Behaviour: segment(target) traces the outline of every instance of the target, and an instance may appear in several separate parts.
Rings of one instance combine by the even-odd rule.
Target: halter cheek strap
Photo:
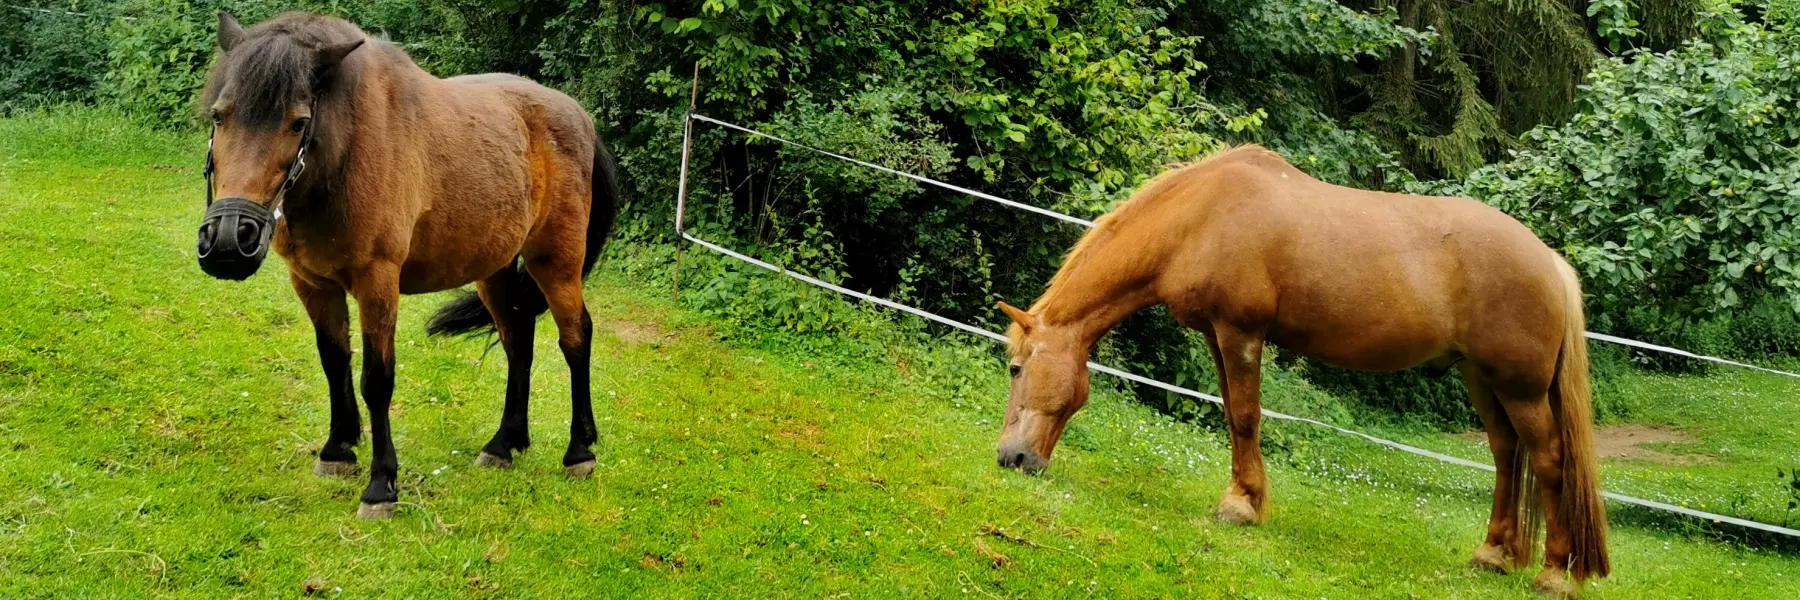
[[[309,119],[296,152],[295,158],[289,166],[284,180],[268,206],[272,214],[271,221],[279,220],[283,217],[282,207],[287,193],[295,184],[306,168],[306,154],[313,141],[317,120],[311,106],[309,106]],[[214,194],[213,177],[216,171],[214,152],[214,143],[218,124],[214,123],[209,133],[208,148],[203,173],[206,184],[206,205],[209,209],[215,201]]]

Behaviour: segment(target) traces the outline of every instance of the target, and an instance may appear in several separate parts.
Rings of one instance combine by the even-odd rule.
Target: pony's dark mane
[[[338,18],[302,13],[286,13],[245,30],[243,39],[230,51],[223,54],[210,72],[198,108],[204,115],[224,95],[235,103],[231,118],[241,126],[272,130],[285,122],[289,102],[303,98],[313,102],[314,149],[308,154],[308,167],[288,199],[288,212],[299,218],[341,219],[347,155],[342,150],[348,148],[356,125],[355,90],[369,77],[379,77],[377,65],[396,60],[411,62],[393,43],[371,38],[350,22]],[[315,69],[318,48],[357,40],[367,39],[364,45],[323,75]]]
[[[201,111],[208,110],[228,88],[234,102],[233,118],[247,126],[263,128],[279,126],[286,119],[288,103],[298,96],[310,96],[317,84],[315,51],[324,46],[367,37],[354,25],[340,19],[301,13],[287,13],[246,30],[244,39],[214,67],[203,93]],[[333,77],[354,76],[348,64]],[[323,94],[314,101],[329,101],[333,94]]]

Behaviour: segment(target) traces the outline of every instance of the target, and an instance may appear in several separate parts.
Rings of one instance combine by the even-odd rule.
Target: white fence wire
[[[1093,222],[834,153],[743,126],[691,112],[685,125],[675,227],[678,237],[727,257],[850,297],[916,316],[1003,344],[1008,341],[1005,335],[910,306],[840,286],[766,262],[700,238],[686,231],[684,225],[688,168],[692,139],[692,121],[702,121],[923,183],[1090,228]],[[1264,409],[1262,415],[1277,420],[1299,422],[1326,428],[1392,449],[1456,465],[1492,472],[1493,466],[1378,437],[1320,421]],[[1602,492],[1605,497],[1618,502],[1796,538],[1800,538],[1800,530],[1688,508],[1612,492]],[[1800,379],[1800,374],[1748,364],[1605,334],[1587,332],[1587,336],[1592,339]],[[1090,361],[1086,365],[1093,371],[1223,406],[1220,397],[1152,379]]]

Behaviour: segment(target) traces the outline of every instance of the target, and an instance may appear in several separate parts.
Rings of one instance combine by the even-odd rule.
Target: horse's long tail
[[[1568,569],[1575,581],[1608,577],[1610,570],[1607,543],[1607,521],[1594,447],[1594,423],[1591,405],[1588,357],[1582,295],[1577,274],[1569,264],[1559,258],[1557,264],[1565,292],[1565,334],[1551,394],[1552,408],[1556,413],[1563,444],[1561,513],[1572,535],[1572,552]]]
[[[622,192],[616,161],[603,142],[596,137],[592,179],[591,204],[585,243],[585,254],[581,272],[584,280],[598,260],[611,233],[622,204]],[[494,325],[492,316],[476,292],[465,292],[438,309],[427,326],[428,335],[459,335],[482,334],[492,331]],[[507,269],[514,280],[510,286],[514,307],[535,317],[547,311],[548,305],[540,289],[520,265],[516,262]]]

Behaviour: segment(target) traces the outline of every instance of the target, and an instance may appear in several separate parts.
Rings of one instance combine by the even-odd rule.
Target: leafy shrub
[[[469,61],[467,47],[456,42],[462,28],[459,16],[438,3],[401,0],[378,0],[367,2],[310,1],[298,4],[268,0],[118,0],[106,6],[117,15],[104,30],[105,52],[104,76],[100,78],[97,95],[142,121],[161,126],[196,126],[199,122],[195,104],[199,89],[217,53],[216,23],[218,11],[229,11],[248,27],[287,10],[307,10],[351,18],[373,34],[404,36],[402,45],[424,67],[454,74]]]
[[[1506,163],[1482,168],[1463,181],[1420,188],[1479,198],[1516,216],[1565,253],[1583,274],[1593,328],[1687,342],[1724,352],[1736,352],[1725,333],[1753,352],[1791,348],[1793,342],[1764,336],[1791,336],[1800,302],[1800,250],[1795,219],[1800,219],[1800,115],[1790,108],[1800,91],[1800,32],[1791,9],[1777,2],[1764,11],[1762,23],[1747,21],[1728,6],[1716,6],[1702,27],[1709,33],[1667,53],[1639,52],[1601,62],[1582,89],[1581,111],[1566,124],[1536,128],[1524,137],[1528,146]],[[1745,319],[1772,329],[1731,329],[1731,315],[1752,306]]]
[[[0,69],[0,116],[35,107],[72,102],[92,101],[92,87],[104,69],[105,47],[100,33],[107,22],[107,14],[78,3],[9,2],[0,6]]]

